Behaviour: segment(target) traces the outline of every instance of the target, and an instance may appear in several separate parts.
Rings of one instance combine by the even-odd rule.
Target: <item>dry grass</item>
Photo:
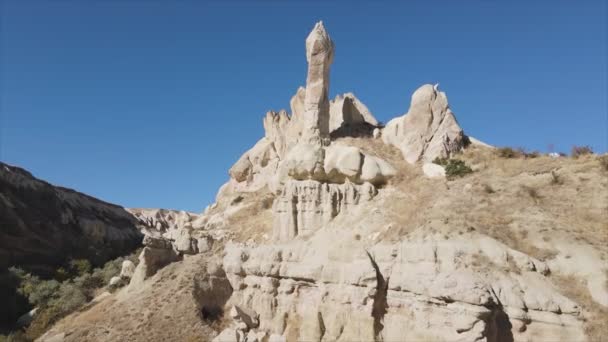
[[[506,159],[498,156],[495,150],[473,146],[457,157],[473,167],[474,173],[466,177],[449,181],[428,179],[421,175],[420,167],[406,165],[398,170],[398,175],[391,182],[394,193],[387,195],[388,199],[383,205],[383,212],[395,227],[381,237],[396,240],[421,226],[442,226],[448,236],[455,234],[456,230],[471,227],[516,249],[542,260],[547,260],[555,256],[556,251],[537,244],[538,241],[549,242],[555,232],[563,232],[573,239],[587,242],[601,249],[608,245],[608,181],[597,158],[586,156],[577,159],[542,156],[527,159],[521,158]],[[561,186],[552,186],[556,175]]]
[[[240,199],[234,206],[238,205],[241,208],[227,218],[227,224],[233,231],[236,241],[243,242],[250,240],[257,242],[261,242],[265,240],[263,236],[272,237],[272,224],[273,220],[272,211],[272,206],[275,196],[265,188],[257,192],[251,193],[244,193],[239,195]]]
[[[584,326],[585,332],[590,341],[604,341],[608,335],[608,324],[606,324],[608,317],[608,308],[596,303],[591,297],[584,281],[575,277],[556,276],[552,275],[551,280],[561,291],[565,296],[573,300],[582,307],[584,314]]]

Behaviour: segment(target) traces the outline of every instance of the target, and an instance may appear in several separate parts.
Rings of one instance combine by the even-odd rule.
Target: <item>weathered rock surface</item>
[[[445,241],[439,236],[410,238],[394,245],[380,244],[370,247],[370,253],[379,269],[376,274],[362,244],[344,241],[328,249],[328,241],[338,241],[331,233],[316,234],[309,242],[299,241],[281,245],[251,247],[227,245],[224,266],[234,291],[229,303],[253,310],[260,315],[260,329],[272,334],[289,335],[298,340],[346,341],[383,339],[387,341],[427,339],[449,341],[496,341],[515,336],[518,341],[541,336],[558,340],[579,340],[583,338],[580,308],[573,302],[556,292],[544,276],[548,271],[546,264],[513,250],[490,238],[472,234],[455,241]],[[470,268],[477,258],[486,258],[491,262],[504,267],[517,267],[511,272],[488,268]],[[374,309],[379,301],[384,307],[380,317],[374,317]],[[382,282],[387,288],[378,287]]]
[[[425,175],[426,176],[430,178],[444,178],[445,176],[445,170],[443,166],[433,163],[424,163],[422,168]]]
[[[163,234],[168,232],[175,231],[185,228],[190,228],[192,224],[200,215],[198,214],[182,211],[163,209],[126,208],[126,210],[134,216],[140,224],[140,228],[150,234]]]
[[[136,267],[134,263],[130,260],[126,260],[122,262],[121,268],[120,277],[124,278],[128,278],[130,279],[133,275]]]
[[[140,288],[145,280],[155,274],[160,269],[172,262],[180,260],[180,256],[173,247],[170,241],[162,238],[156,238],[146,235],[144,239],[144,248],[139,256],[139,262],[133,273],[129,286],[129,290],[136,290]]]
[[[414,163],[420,160],[429,162],[438,157],[447,158],[464,147],[467,141],[463,131],[458,124],[454,115],[449,107],[447,97],[444,92],[437,91],[437,86],[426,84],[416,90],[412,96],[410,108],[406,115],[390,120],[382,132],[382,137],[385,143],[396,146],[402,151],[404,159],[410,163]]]
[[[332,138],[347,136],[370,136],[379,123],[366,106],[352,93],[345,94],[336,96],[336,98],[330,102],[330,112],[329,131]]]
[[[275,200],[273,208],[274,216],[274,222],[273,229],[274,239],[282,241],[288,241],[299,235],[309,235],[327,223],[340,213],[351,209],[362,201],[369,201],[376,195],[377,189],[371,184],[356,185],[348,181],[342,184],[323,183],[312,180],[301,181],[293,180],[286,184],[279,197]]]
[[[329,101],[328,97],[329,89],[329,75],[330,67],[333,61],[334,53],[334,45],[326,31],[322,22],[318,22],[309,35],[306,40],[306,56],[308,64],[308,69],[305,94],[304,109],[302,142],[312,144],[322,144],[322,139],[329,138]]]

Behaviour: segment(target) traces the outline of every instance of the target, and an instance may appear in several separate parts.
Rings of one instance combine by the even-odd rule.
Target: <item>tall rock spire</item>
[[[330,66],[333,61],[334,51],[334,44],[325,29],[321,20],[315,26],[306,39],[306,55],[308,64],[308,68],[305,97],[304,106],[304,128],[302,137],[304,142],[317,144],[321,144],[324,138],[329,137],[329,101],[328,97],[329,89],[329,78]]]

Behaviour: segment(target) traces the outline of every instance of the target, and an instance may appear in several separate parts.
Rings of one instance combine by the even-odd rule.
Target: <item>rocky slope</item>
[[[147,230],[144,251],[129,285],[83,312],[68,316],[39,340],[44,341],[185,340],[252,341],[594,341],[608,334],[603,322],[608,321],[608,226],[608,172],[595,155],[577,159],[548,157],[504,159],[493,148],[466,136],[449,107],[446,94],[433,85],[423,85],[413,94],[409,111],[382,127],[363,103],[350,93],[329,101],[329,69],[333,61],[335,45],[320,22],[306,38],[307,80],[291,100],[291,115],[284,110],[267,113],[263,120],[265,135],[229,169],[230,180],[219,189],[216,202],[198,216],[179,214],[180,227],[163,224],[166,214],[132,211],[136,217],[156,228]],[[472,167],[473,172],[460,178],[446,178],[444,167],[429,162],[438,158],[459,158]]]

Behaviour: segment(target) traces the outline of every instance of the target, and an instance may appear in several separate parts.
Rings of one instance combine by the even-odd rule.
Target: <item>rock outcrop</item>
[[[147,235],[143,239],[144,248],[139,256],[139,262],[133,273],[129,286],[129,290],[136,290],[140,288],[145,280],[155,274],[160,269],[171,263],[180,259],[179,253],[174,249],[172,244],[169,240],[162,238],[157,238]]]
[[[366,106],[352,93],[347,93],[338,96],[330,102],[330,118],[329,127],[330,137],[333,139],[340,137],[351,136],[357,137],[362,136],[371,136],[373,130],[380,124]]]
[[[281,245],[251,247],[227,245],[224,267],[234,292],[228,304],[244,307],[259,314],[259,330],[284,336],[289,340],[321,341],[422,340],[477,341],[523,340],[540,336],[555,340],[580,340],[584,337],[580,317],[580,309],[575,303],[556,292],[545,276],[548,270],[546,264],[509,248],[490,238],[472,234],[448,242],[440,236],[423,237],[419,235],[396,244],[378,244],[369,249],[370,260],[362,245],[328,233],[321,233],[307,242],[299,241]],[[507,272],[496,269],[470,267],[482,259],[513,271]],[[339,240],[331,249],[327,244]],[[379,302],[383,307],[378,311]]]
[[[322,183],[311,180],[292,180],[285,185],[281,193],[274,203],[274,239],[281,241],[288,241],[299,235],[309,235],[330,221],[341,212],[345,212],[358,205],[360,201],[370,201],[376,194],[377,190],[370,182],[362,185],[356,185],[348,181],[342,184]]]
[[[410,108],[406,115],[390,120],[382,132],[382,137],[385,143],[393,145],[400,149],[405,160],[412,164],[420,160],[429,162],[437,158],[449,158],[452,154],[461,150],[466,144],[468,140],[449,107],[447,97],[444,92],[438,91],[437,86],[426,84],[416,90],[412,96]]]
[[[330,65],[333,61],[334,45],[321,22],[318,22],[306,39],[306,52],[308,67],[306,87],[298,90],[291,100],[291,117],[286,111],[268,112],[264,119],[265,136],[233,165],[229,172],[231,180],[227,185],[237,191],[258,191],[266,186],[277,195],[275,203],[274,237],[282,241],[304,233],[308,234],[343,211],[345,207],[358,205],[360,199],[367,200],[375,195],[377,186],[385,184],[396,172],[393,166],[381,158],[364,153],[357,147],[331,142],[331,137],[356,136],[370,136],[378,123],[367,107],[351,93],[339,96],[330,103],[328,98]]]

